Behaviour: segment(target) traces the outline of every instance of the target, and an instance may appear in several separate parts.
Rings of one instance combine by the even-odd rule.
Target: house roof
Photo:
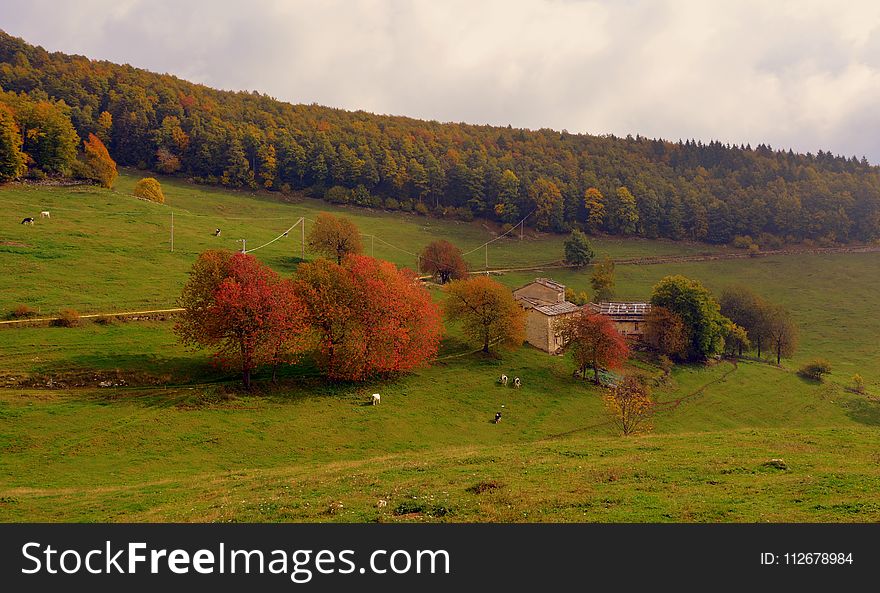
[[[589,306],[591,311],[614,318],[623,318],[630,319],[643,317],[651,310],[651,304],[644,302],[601,302],[599,303],[590,303]]]
[[[535,280],[524,285],[514,290],[514,292],[520,290],[529,286],[533,284],[539,284],[547,288],[564,293],[565,289],[565,285],[559,283],[554,281],[547,278],[536,278]]]
[[[549,316],[554,316],[573,313],[581,310],[581,307],[573,303],[566,301],[560,302],[562,303],[535,305],[533,308],[537,311]]]

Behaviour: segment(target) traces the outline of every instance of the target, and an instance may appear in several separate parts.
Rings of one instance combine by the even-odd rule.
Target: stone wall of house
[[[550,317],[534,309],[528,309],[526,317],[526,341],[530,344],[543,351],[547,352],[551,352],[551,334]]]
[[[646,322],[642,321],[619,321],[615,320],[614,325],[618,332],[625,336],[636,339],[640,339],[644,336],[644,332],[646,328]]]

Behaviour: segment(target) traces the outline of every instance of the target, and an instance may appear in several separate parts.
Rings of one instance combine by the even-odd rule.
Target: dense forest
[[[770,148],[629,137],[624,138],[428,121],[282,102],[256,92],[224,92],[129,66],[47,51],[0,32],[0,178],[71,174],[83,140],[94,134],[119,164],[186,176],[198,182],[283,191],[302,189],[331,201],[409,210],[467,219],[478,216],[513,225],[528,214],[527,224],[539,229],[560,232],[579,227],[589,232],[726,243],[746,235],[765,246],[782,241],[832,243],[877,240],[880,233],[880,170],[863,159],[839,157],[823,151],[804,155]]]

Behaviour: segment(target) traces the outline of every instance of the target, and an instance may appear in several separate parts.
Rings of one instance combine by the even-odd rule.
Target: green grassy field
[[[49,315],[69,306],[83,313],[173,306],[189,268],[197,254],[209,248],[240,249],[242,237],[250,250],[275,238],[304,216],[307,232],[319,211],[329,211],[350,217],[365,235],[363,241],[366,251],[402,266],[416,267],[415,254],[435,238],[446,238],[468,251],[496,237],[499,232],[478,221],[469,223],[352,207],[344,209],[310,198],[269,196],[230,192],[163,179],[166,205],[158,205],[127,196],[138,177],[123,172],[113,192],[89,186],[71,187],[8,186],[0,190],[0,276],[15,280],[0,284],[0,314],[22,303]],[[507,237],[488,246],[490,267],[515,267],[559,261],[563,256],[562,237],[554,235],[527,235],[523,241]],[[596,252],[617,257],[687,254],[716,251],[709,246],[663,241],[629,241],[606,239],[596,241]],[[299,226],[289,236],[253,253],[281,272],[292,272],[302,251]],[[43,209],[51,212],[51,219],[38,219],[34,226],[20,225],[24,216],[38,216]],[[467,257],[475,267],[485,266],[485,255],[482,249]],[[172,210],[174,214],[174,253],[170,252]],[[212,235],[217,226],[223,231],[219,238]]]
[[[209,352],[187,352],[174,340],[170,322],[83,323],[79,328],[32,327],[0,330],[0,521],[879,521],[880,513],[880,402],[845,391],[851,373],[861,372],[875,395],[880,387],[880,363],[876,344],[880,254],[781,256],[755,259],[618,267],[617,281],[620,298],[647,299],[652,285],[664,275],[682,272],[716,290],[740,282],[791,308],[802,331],[800,351],[782,370],[756,361],[675,368],[671,381],[654,392],[661,405],[649,434],[623,439],[608,422],[597,388],[573,379],[569,362],[526,347],[494,359],[472,354],[452,327],[435,366],[386,383],[332,385],[321,382],[309,365],[284,369],[277,387],[261,376],[255,393],[241,393],[234,379],[212,367]],[[0,312],[24,302],[49,314],[69,305],[84,312],[171,306],[196,253],[213,246],[235,248],[235,239],[246,236],[250,247],[272,239],[301,216],[340,209],[302,197],[288,203],[166,181],[168,206],[161,207],[125,197],[135,178],[123,174],[116,194],[93,189],[0,187]],[[434,237],[447,237],[467,249],[494,236],[478,222],[463,223],[342,208],[365,231],[413,254]],[[559,260],[561,237],[536,236],[492,244],[489,265],[504,268]],[[617,257],[700,253],[708,247],[667,242],[598,240],[597,251]],[[582,290],[588,287],[588,271],[550,270],[504,274],[497,279],[513,287],[543,274]],[[820,384],[804,381],[791,372],[801,360],[820,355],[832,360],[832,381]],[[284,274],[293,270],[298,243],[284,240],[254,253]],[[409,265],[411,256],[376,242],[374,255]],[[495,383],[501,373],[524,378],[522,390],[505,389]],[[24,228],[19,219],[46,208],[53,218]],[[175,210],[175,252],[167,242],[171,209]],[[381,406],[365,405],[374,391],[382,392]],[[490,423],[497,410],[504,410],[502,424]],[[782,457],[787,470],[766,464]],[[220,240],[210,236],[216,225],[224,229]],[[121,385],[97,389],[100,380]],[[658,371],[636,360],[643,372]]]

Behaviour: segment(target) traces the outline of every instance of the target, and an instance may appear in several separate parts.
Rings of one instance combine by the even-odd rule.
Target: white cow
[[[503,386],[507,386],[508,382],[508,377],[506,374],[502,374],[499,380],[500,382]]]
[[[43,218],[50,218],[50,212],[48,211],[41,211],[40,215],[42,219]]]
[[[513,387],[517,389],[521,387],[521,381],[519,377],[516,377],[514,378]]]
[[[372,405],[376,405],[380,403],[381,401],[381,397],[379,393],[373,393],[371,399],[371,403]]]

